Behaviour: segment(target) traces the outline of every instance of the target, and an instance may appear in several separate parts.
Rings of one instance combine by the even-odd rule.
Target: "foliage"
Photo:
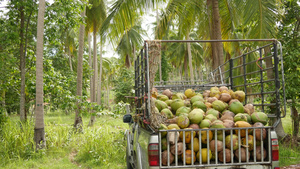
[[[125,102],[121,101],[119,102],[113,106],[113,113],[118,115],[122,114],[126,114],[126,106],[130,104],[126,103],[123,103]]]
[[[122,68],[124,69],[121,69],[119,73],[120,73],[113,82],[114,82],[114,87],[113,91],[115,91],[115,102],[119,103],[117,102],[123,101],[123,102],[132,104],[133,103],[133,99],[124,97],[127,96],[133,96],[134,94],[134,75],[132,67],[131,69]]]

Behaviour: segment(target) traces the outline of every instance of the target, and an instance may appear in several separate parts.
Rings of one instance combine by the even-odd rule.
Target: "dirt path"
[[[79,167],[81,167],[81,165],[74,160],[74,158],[77,154],[77,152],[76,151],[72,151],[69,155],[69,159],[71,162]]]

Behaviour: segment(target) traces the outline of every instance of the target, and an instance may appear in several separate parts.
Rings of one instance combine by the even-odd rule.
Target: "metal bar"
[[[231,73],[229,73],[230,81],[230,87],[233,91],[233,60],[231,59],[229,60],[230,66],[229,72]]]
[[[145,87],[148,98],[147,99],[147,103],[148,105],[147,104],[148,112],[147,110],[148,116],[146,117],[149,117],[151,112],[149,111],[151,111],[150,100],[151,95],[150,94],[150,84],[149,69],[149,62],[148,49],[147,42],[145,45],[146,50],[145,48],[145,52],[146,58],[145,64],[147,72],[146,73],[146,81],[145,85],[146,83]]]
[[[284,118],[286,115],[286,102],[285,87],[284,72],[283,61],[282,46],[280,41],[277,41],[280,47],[280,54],[281,58],[280,56],[281,63],[281,67],[282,83],[283,96],[284,106],[284,115],[282,116],[280,116],[280,118]]]
[[[276,113],[278,118],[280,118],[281,114],[280,113],[280,104],[279,106],[280,101],[280,97],[279,92],[280,88],[279,73],[278,64],[279,64],[277,49],[277,44],[275,43],[273,44],[274,50],[274,58],[275,74],[275,84],[276,90],[275,88],[276,98],[276,108],[277,112]]]
[[[245,99],[245,103],[247,103],[247,85],[246,70],[246,64],[245,66],[246,60],[246,55],[243,55],[243,67],[244,73],[243,71],[244,75],[243,78],[244,76],[244,87],[245,97],[246,95]]]
[[[158,133],[158,139],[159,137],[158,141],[159,139],[159,159],[162,159],[161,152],[162,152],[161,141],[161,132]],[[159,160],[159,165],[162,166],[162,160]],[[168,145],[168,141],[167,139],[167,143]]]
[[[260,76],[261,90],[261,99],[262,109],[264,113],[264,90],[263,75],[263,70],[260,71]],[[260,63],[261,69],[263,67],[262,64],[262,49],[259,50],[260,58]]]

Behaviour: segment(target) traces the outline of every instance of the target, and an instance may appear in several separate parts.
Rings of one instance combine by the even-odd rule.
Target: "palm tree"
[[[102,24],[106,17],[106,5],[104,0],[90,0],[89,2],[92,6],[91,8],[87,9],[87,30],[92,30],[93,32],[93,67],[94,71],[92,79],[92,87],[93,91],[89,94],[91,94],[91,102],[96,102],[97,100],[96,95],[97,91],[96,93],[97,86],[100,87],[97,85],[98,79],[98,70],[97,51],[97,33]],[[92,114],[91,119],[89,125],[90,126],[92,126],[93,125],[95,120],[95,116],[93,115]],[[100,84],[102,83],[100,82],[99,82]]]
[[[39,0],[38,20],[37,31],[37,45],[36,50],[37,48],[36,55],[36,106],[35,119],[34,140],[36,144],[36,149],[44,148],[46,145],[45,139],[44,120],[43,98],[43,43],[44,23],[45,4],[45,0]]]
[[[75,129],[81,131],[83,124],[81,114],[80,115],[81,108],[79,104],[81,102],[82,90],[82,82],[83,74],[82,76],[83,69],[83,65],[82,67],[83,61],[83,53],[84,41],[84,37],[85,27],[83,23],[80,24],[79,37],[79,44],[77,70],[77,96],[78,96],[80,100],[77,101],[77,107],[76,112],[74,125]],[[82,18],[86,17],[85,16],[85,7],[84,10],[81,14]]]

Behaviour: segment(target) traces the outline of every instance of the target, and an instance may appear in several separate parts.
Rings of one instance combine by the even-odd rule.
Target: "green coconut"
[[[164,115],[169,119],[173,118],[173,114],[170,109],[166,108],[165,108],[161,110],[161,114]]]
[[[183,114],[189,114],[191,110],[191,108],[185,106],[181,106],[183,107],[178,108],[176,112],[176,116],[179,116]]]
[[[207,115],[206,114],[205,119],[207,119],[211,121],[211,122],[218,119],[217,118],[217,117],[211,114]]]
[[[197,101],[193,103],[192,106],[193,109],[198,108],[202,109],[205,113],[207,109],[207,108],[205,104],[201,101]]]
[[[186,116],[182,116],[184,115],[178,117],[178,122],[177,123],[178,125],[181,129],[186,128],[189,126],[190,122],[189,118]]]
[[[172,95],[172,100],[174,100],[179,99],[184,100],[186,96],[182,93],[176,93]]]
[[[243,113],[239,113],[235,115],[234,118],[234,122],[241,121],[249,122],[248,121],[247,116]]]
[[[159,112],[163,109],[168,107],[168,105],[163,101],[159,100],[155,100],[155,105],[159,111]]]
[[[214,109],[220,111],[218,112],[222,112],[224,109],[225,111],[226,105],[223,101],[218,100],[214,100],[216,101],[212,102],[212,106]]]
[[[254,112],[251,116],[251,117],[253,123],[260,122],[265,125],[266,125],[268,121],[268,117],[265,113],[261,112]]]
[[[201,101],[204,102],[204,100],[202,96],[200,95],[196,95],[192,97],[190,101],[191,101],[192,104],[197,101]]]
[[[160,94],[160,95],[157,96],[157,99],[163,101],[169,100],[169,97],[165,95]]]
[[[219,118],[220,112],[214,109],[209,109],[206,113],[206,115],[212,114],[213,115],[218,118]]]
[[[211,121],[208,119],[203,119],[200,123],[199,127],[202,128],[209,128],[211,124]]]
[[[174,112],[178,111],[176,110],[178,109],[183,106],[184,106],[184,101],[180,99],[177,99],[173,100],[173,101],[170,106],[171,106],[172,111]]]
[[[229,105],[229,110],[235,114],[242,113],[244,113],[244,108],[242,103],[240,102],[234,102]]]
[[[202,121],[204,113],[202,109],[196,109],[198,108],[194,109],[188,114],[188,117],[190,121],[190,123],[194,124],[198,124]]]
[[[174,100],[166,100],[165,102],[169,107],[173,101]]]

